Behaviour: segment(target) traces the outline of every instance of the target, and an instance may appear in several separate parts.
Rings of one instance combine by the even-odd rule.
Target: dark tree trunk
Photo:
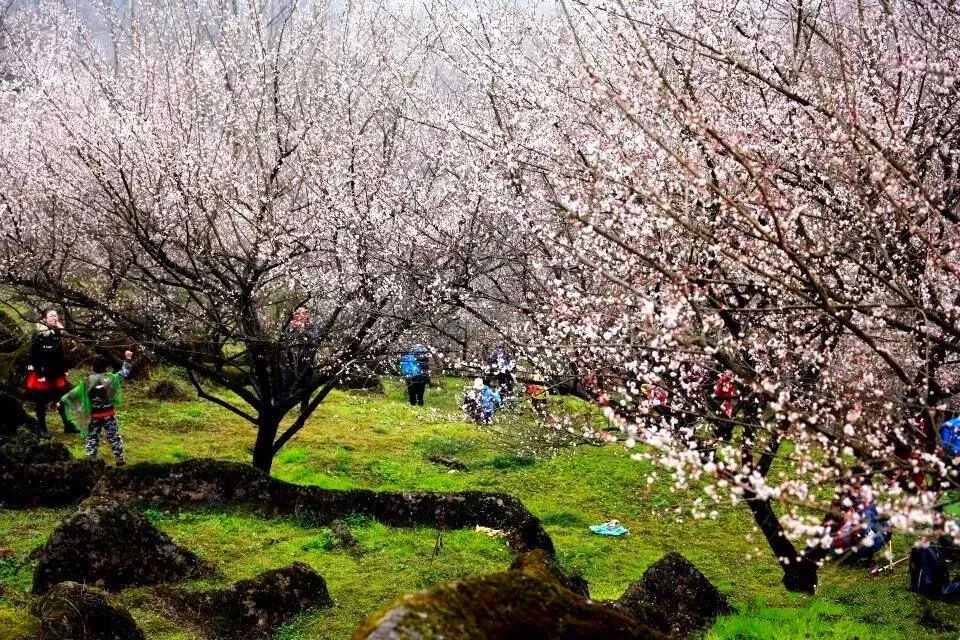
[[[819,568],[816,558],[809,554],[800,554],[787,537],[769,500],[746,496],[748,505],[756,523],[764,535],[769,546],[777,558],[784,573],[782,581],[787,591],[813,594],[818,583],[817,573]]]
[[[818,584],[818,573],[819,566],[805,557],[801,557],[798,562],[785,566],[781,563],[784,573],[782,580],[783,585],[788,591],[809,594],[813,595]]]
[[[258,417],[258,427],[256,441],[254,446],[252,463],[254,467],[268,474],[270,473],[275,452],[274,449],[274,442],[279,428],[280,418],[276,417],[272,412],[267,411],[261,413]]]

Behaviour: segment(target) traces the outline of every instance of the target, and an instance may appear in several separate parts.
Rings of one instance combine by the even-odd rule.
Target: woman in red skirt
[[[26,398],[35,403],[41,438],[50,438],[46,425],[46,414],[48,405],[55,402],[73,387],[66,378],[67,371],[62,340],[63,326],[55,309],[49,308],[41,311],[41,322],[37,324],[37,331],[32,340],[26,383]],[[62,409],[58,410],[64,425],[64,433],[79,433],[78,429],[71,423]]]

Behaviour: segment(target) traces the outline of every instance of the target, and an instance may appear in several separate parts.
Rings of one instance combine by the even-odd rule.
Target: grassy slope
[[[333,488],[360,487],[407,490],[496,490],[516,494],[541,518],[555,542],[564,567],[584,574],[596,599],[615,598],[666,550],[677,549],[698,565],[734,602],[740,612],[719,622],[708,638],[956,638],[960,615],[947,605],[926,602],[907,592],[904,564],[887,577],[870,578],[864,569],[829,567],[823,571],[823,588],[815,599],[787,594],[779,584],[780,570],[755,535],[743,508],[725,508],[716,520],[691,521],[683,512],[694,496],[673,493],[665,483],[646,483],[646,468],[617,446],[549,449],[525,412],[507,415],[491,430],[462,422],[458,417],[459,381],[444,381],[444,391],[428,390],[428,408],[414,408],[404,404],[402,389],[391,384],[387,396],[335,392],[276,461],[273,473],[284,480]],[[398,594],[471,573],[503,570],[511,558],[503,542],[472,531],[444,532],[439,553],[434,529],[395,530],[360,520],[349,523],[365,552],[359,559],[334,548],[330,532],[290,520],[262,520],[245,513],[193,513],[178,516],[152,511],[147,515],[177,541],[218,564],[226,582],[301,559],[324,575],[337,606],[332,610],[306,615],[281,630],[281,639],[345,639],[360,620]],[[172,461],[205,456],[248,461],[253,428],[214,406],[203,402],[161,403],[147,399],[134,387],[120,416],[130,461]],[[0,639],[21,637],[33,631],[26,607],[32,568],[28,555],[70,510],[0,511],[0,547],[10,547],[16,555],[0,563]],[[134,590],[121,596],[151,638],[187,640],[200,637],[149,610],[147,592]],[[631,537],[610,539],[590,535],[587,526],[616,516],[632,530]],[[467,473],[451,473],[425,459],[430,452],[454,455],[472,467]],[[554,410],[583,411],[575,402],[553,398]],[[67,440],[79,456],[80,441]]]

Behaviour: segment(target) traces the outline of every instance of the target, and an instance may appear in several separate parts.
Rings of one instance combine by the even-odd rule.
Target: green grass
[[[333,610],[303,617],[284,632],[286,638],[348,638],[358,621],[370,613],[372,601],[384,603],[405,592],[423,589],[436,582],[454,579],[465,574],[500,570],[511,562],[511,554],[504,542],[470,531],[443,532],[441,552],[435,555],[437,532],[431,529],[391,529],[373,521],[356,520],[348,524],[363,553],[359,558],[337,548],[333,535],[328,528],[317,528],[289,519],[264,520],[251,514],[207,512],[174,515],[151,511],[147,516],[176,542],[187,545],[200,556],[215,562],[221,575],[217,579],[192,583],[198,587],[211,586],[252,576],[262,571],[300,561],[315,567],[324,577],[335,603]],[[134,594],[129,603],[135,613],[140,594]],[[154,622],[157,632],[164,631],[158,622]],[[172,624],[169,633],[178,630]]]
[[[787,594],[780,584],[781,572],[742,507],[723,508],[716,519],[694,521],[688,516],[695,494],[675,492],[662,480],[647,484],[648,467],[617,446],[578,446],[538,427],[530,411],[520,407],[502,416],[491,428],[462,422],[458,411],[462,381],[443,380],[443,390],[429,389],[426,407],[409,407],[399,384],[386,384],[387,394],[334,392],[276,459],[273,474],[287,481],[333,488],[452,491],[475,489],[507,492],[520,498],[542,521],[555,542],[561,565],[587,579],[595,599],[616,599],[651,563],[670,550],[678,550],[695,563],[732,601],[738,612],[719,621],[707,637],[711,640],[769,638],[954,638],[960,628],[960,614],[946,604],[930,603],[906,591],[906,566],[872,579],[865,569],[828,566],[822,572],[822,588],[815,598]],[[281,640],[346,639],[358,622],[400,594],[473,573],[500,571],[508,566],[512,557],[504,542],[473,531],[443,532],[441,549],[436,553],[438,532],[431,529],[392,529],[372,521],[352,520],[348,523],[364,554],[358,558],[338,548],[329,529],[290,519],[262,519],[243,512],[168,513],[148,510],[147,516],[173,539],[218,565],[219,576],[199,585],[220,585],[296,561],[307,562],[326,578],[335,608],[302,616],[279,631]],[[120,419],[130,461],[175,461],[202,456],[249,462],[254,428],[216,406],[198,401],[165,403],[149,400],[136,384],[128,391]],[[29,556],[71,509],[29,511],[0,510],[0,546],[12,549],[13,557],[0,563],[0,640],[36,636],[27,608],[33,565]],[[151,609],[149,590],[126,591],[121,598],[152,640],[195,640],[196,631],[173,624]],[[569,413],[574,424],[602,424],[600,414],[571,398],[552,398],[552,411]],[[594,537],[587,526],[616,517],[632,530],[624,539]],[[427,459],[431,455],[453,456],[467,465],[468,471],[454,472]],[[81,442],[56,434],[79,455]]]

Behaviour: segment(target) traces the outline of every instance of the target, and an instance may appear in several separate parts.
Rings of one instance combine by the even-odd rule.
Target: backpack
[[[960,456],[960,418],[954,418],[943,423],[940,428],[940,436],[945,451],[951,457]]]
[[[932,545],[925,547],[916,547],[911,550],[909,563],[910,575],[910,590],[921,595],[937,598],[941,596],[943,588],[948,584],[950,580],[948,568],[938,547]]]
[[[413,353],[405,353],[400,360],[400,371],[403,376],[407,378],[412,378],[421,375],[423,371],[420,363]]]

